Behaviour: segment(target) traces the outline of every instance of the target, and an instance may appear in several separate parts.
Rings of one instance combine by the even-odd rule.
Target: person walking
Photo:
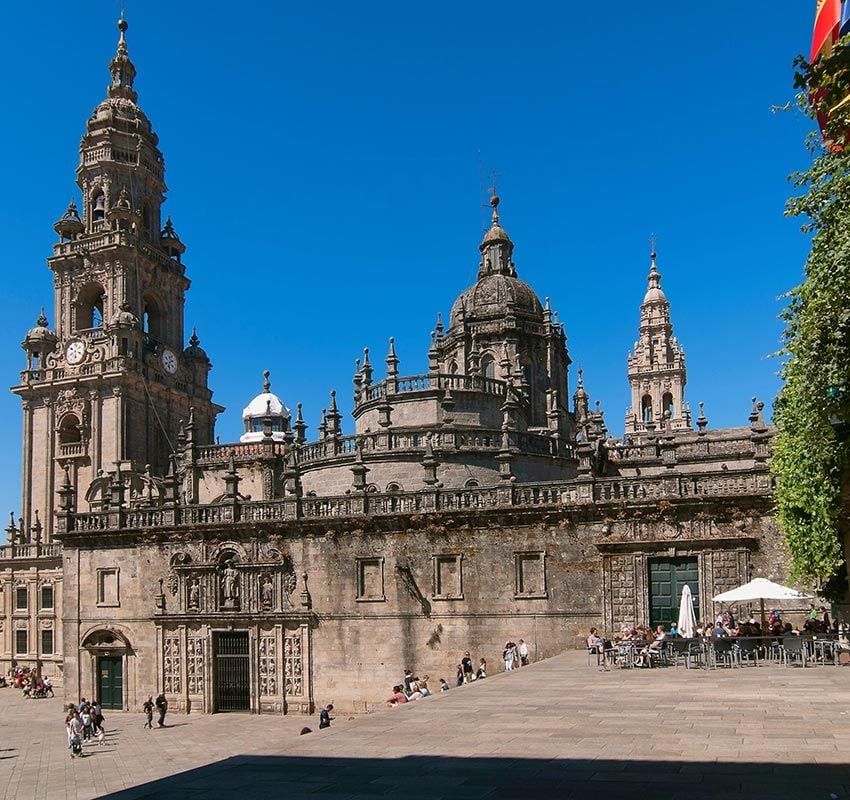
[[[529,662],[529,650],[528,645],[520,638],[518,652],[519,650],[520,664],[522,666],[528,666]]]
[[[319,729],[329,728],[334,717],[330,716],[334,708],[333,704],[329,704],[321,710],[320,714]]]
[[[463,672],[463,679],[464,683],[468,683],[473,680],[474,672],[473,662],[469,651],[466,651],[461,661]]]
[[[160,693],[156,699],[155,704],[159,714],[158,723],[158,727],[161,728],[165,727],[164,723],[168,705],[168,703],[164,693]]]
[[[515,667],[515,663],[518,659],[517,654],[516,644],[509,640],[505,645],[503,652],[503,656],[505,667],[505,671],[513,671]]]
[[[143,710],[146,715],[146,721],[143,728],[152,729],[152,723],[154,704],[152,695],[149,695],[143,706]]]

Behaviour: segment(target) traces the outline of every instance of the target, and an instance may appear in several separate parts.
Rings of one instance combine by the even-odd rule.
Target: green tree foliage
[[[792,176],[793,185],[802,193],[788,200],[787,215],[804,217],[803,231],[812,234],[812,247],[805,266],[805,281],[788,293],[788,305],[782,316],[786,326],[783,339],[781,375],[785,382],[776,400],[774,418],[778,428],[771,466],[777,481],[776,498],[778,519],[792,555],[792,570],[796,578],[837,591],[837,580],[843,573],[841,475],[848,466],[846,437],[838,437],[829,419],[850,421],[850,141],[850,36],[829,55],[810,64],[800,57],[795,63],[799,106],[810,116],[826,120],[824,134],[812,133],[807,143],[813,159],[809,170]]]

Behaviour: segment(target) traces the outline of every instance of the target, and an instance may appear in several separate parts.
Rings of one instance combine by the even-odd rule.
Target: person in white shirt
[[[527,666],[529,663],[528,656],[529,658],[529,650],[528,646],[523,639],[519,639],[519,645],[518,649],[520,660],[520,666]]]

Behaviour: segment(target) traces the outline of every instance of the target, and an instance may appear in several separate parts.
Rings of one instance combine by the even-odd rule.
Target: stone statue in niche
[[[225,609],[235,609],[239,607],[239,600],[238,596],[239,592],[238,577],[238,573],[234,566],[233,560],[227,562],[224,568],[222,578],[222,589]]]
[[[274,589],[272,581],[269,575],[265,575],[261,590],[261,597],[263,610],[271,610],[273,603]]]
[[[192,583],[189,590],[189,608],[196,611],[199,607],[200,584],[198,579],[195,579]]]

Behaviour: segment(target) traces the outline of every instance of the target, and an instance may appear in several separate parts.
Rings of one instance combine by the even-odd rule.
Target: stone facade
[[[311,712],[318,702],[361,711],[379,703],[405,667],[451,679],[459,652],[469,649],[496,665],[505,640],[524,638],[536,659],[582,643],[590,624],[611,631],[669,613],[677,580],[691,582],[702,616],[711,617],[711,596],[758,574],[781,579],[786,556],[773,517],[768,461],[772,431],[755,399],[747,427],[711,431],[701,411],[694,429],[684,397],[685,369],[653,254],[637,344],[627,363],[633,399],[623,440],[610,437],[599,403],[592,409],[581,371],[570,403],[567,338],[554,310],[520,280],[494,195],[491,227],[483,237],[477,282],[454,301],[447,328],[437,319],[424,375],[404,376],[391,338],[381,380],[366,350],[354,373],[354,434],[346,436],[333,392],[315,440],[308,442],[300,404],[294,416],[271,390],[270,377],[244,411],[245,430],[239,442],[212,445],[217,407],[206,382],[211,364],[194,333],[183,348],[184,249],[169,220],[160,228],[164,169],[155,134],[136,101],[123,21],[108,97],[89,120],[78,173],[83,215],[72,205],[55,226],[60,239],[48,264],[55,274],[55,332],[43,315],[22,343],[28,360],[14,391],[22,399],[24,454],[21,519],[11,521],[0,557],[3,604],[0,664],[27,663],[64,678],[71,696],[99,697],[107,707],[136,708],[149,693],[164,690],[175,709],[193,711]]]

